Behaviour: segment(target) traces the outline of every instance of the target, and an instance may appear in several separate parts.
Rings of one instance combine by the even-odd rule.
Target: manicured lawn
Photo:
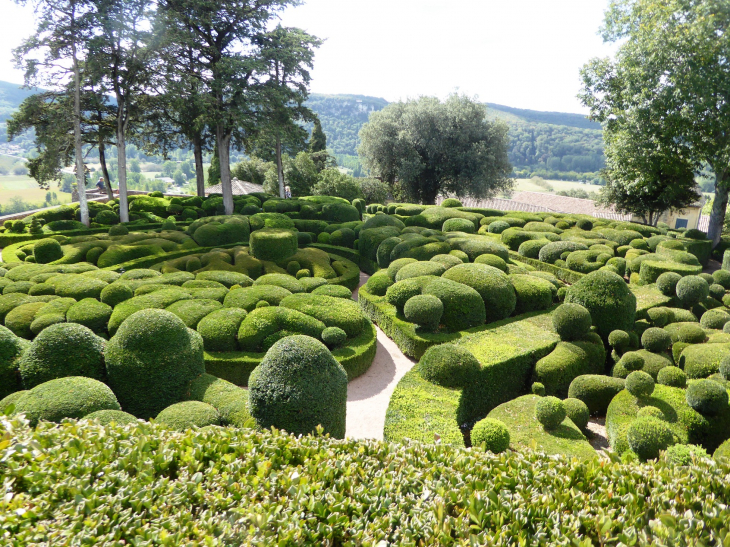
[[[556,193],[560,191],[577,190],[583,190],[589,193],[594,192],[598,193],[602,187],[597,185],[588,184],[584,184],[577,182],[568,181],[548,180],[545,181],[553,187],[554,191],[550,192],[544,188],[533,183],[528,179],[517,179],[513,190],[516,192],[528,191],[533,192]]]

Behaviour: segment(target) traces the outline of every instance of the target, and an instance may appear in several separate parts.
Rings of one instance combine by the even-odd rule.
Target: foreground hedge
[[[584,462],[536,454],[492,453],[423,444],[403,445],[369,441],[336,441],[310,436],[299,439],[278,433],[212,428],[176,433],[154,425],[104,426],[83,421],[53,426],[43,424],[34,432],[17,420],[2,421],[0,431],[0,478],[8,491],[0,500],[0,537],[3,545],[318,545],[453,545],[534,545],[649,544],[698,545],[725,544],[730,533],[730,486],[727,480],[730,466],[701,461],[686,467],[666,463],[626,464],[605,460]]]

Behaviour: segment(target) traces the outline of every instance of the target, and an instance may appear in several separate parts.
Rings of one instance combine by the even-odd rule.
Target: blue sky
[[[282,25],[300,27],[326,40],[316,56],[311,91],[322,93],[345,93],[377,96],[392,101],[425,95],[445,96],[456,90],[477,97],[482,101],[529,109],[571,112],[585,112],[575,97],[580,87],[579,68],[592,57],[610,55],[616,47],[603,44],[597,33],[609,0],[308,0],[302,6],[288,9],[282,17]],[[0,0],[0,80],[22,82],[22,75],[12,67],[11,50],[33,31],[33,13],[30,7],[19,7],[10,0]]]

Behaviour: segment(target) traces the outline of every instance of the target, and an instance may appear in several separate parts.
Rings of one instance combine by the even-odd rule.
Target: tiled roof
[[[612,209],[597,207],[593,200],[563,196],[552,194],[536,192],[518,192],[513,195],[512,200],[515,201],[547,207],[549,210],[562,213],[590,215],[599,218],[603,218],[620,221],[630,221],[632,216],[619,213]]]
[[[264,192],[263,186],[249,182],[234,179],[231,181],[232,191],[232,195],[244,195],[256,192]],[[205,193],[206,195],[215,194],[222,194],[222,184],[218,184],[213,186],[206,188]]]
[[[497,198],[486,199],[464,198],[459,198],[464,207],[485,208],[503,211],[539,212],[557,212],[542,206],[535,205],[513,201],[513,200]],[[437,204],[440,204],[445,198],[440,196],[437,200]]]

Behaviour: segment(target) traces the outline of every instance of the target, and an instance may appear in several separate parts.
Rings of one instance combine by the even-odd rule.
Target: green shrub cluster
[[[484,447],[486,451],[490,451],[496,454],[503,452],[509,448],[510,440],[510,436],[509,431],[504,423],[498,420],[490,418],[484,418],[476,423],[471,432],[471,440],[472,446],[479,447]]]

